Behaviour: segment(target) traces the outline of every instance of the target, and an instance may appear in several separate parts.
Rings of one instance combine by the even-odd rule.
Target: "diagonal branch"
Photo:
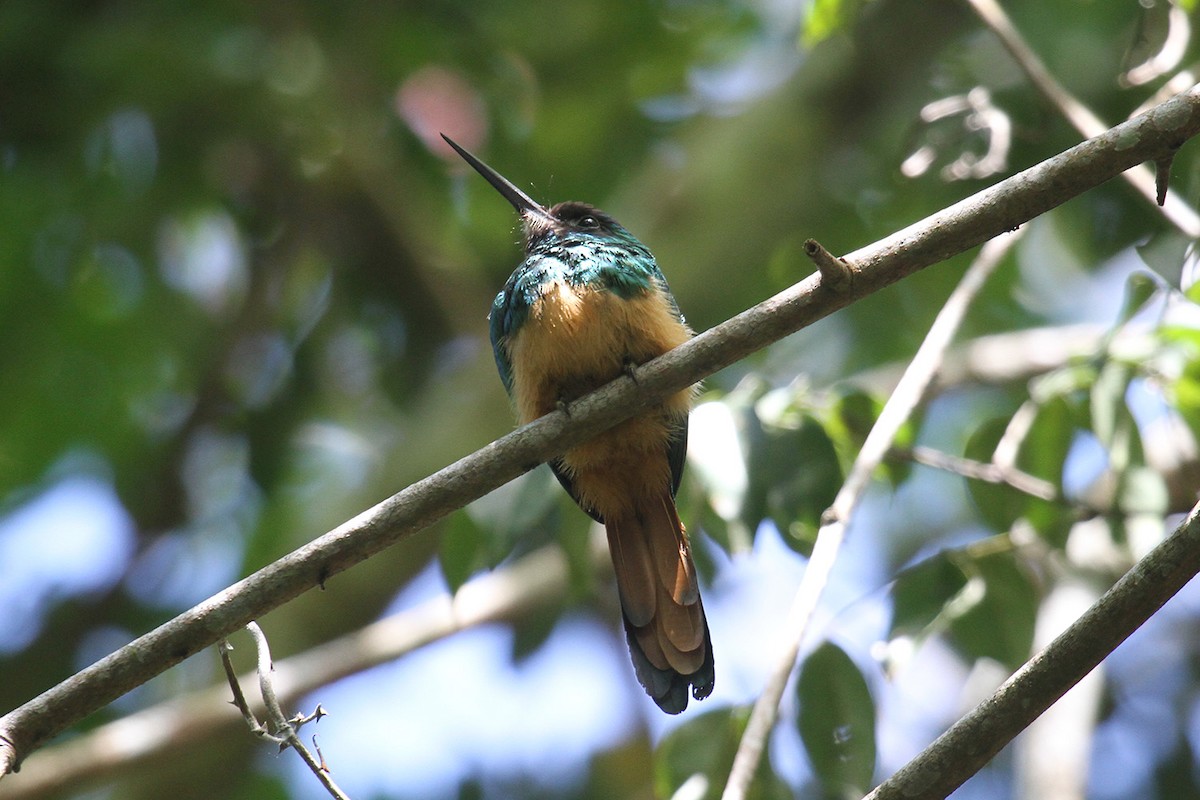
[[[323,760],[313,756],[298,735],[301,726],[326,714],[319,704],[311,715],[296,714],[291,720],[283,712],[275,687],[275,669],[265,634],[257,622],[251,621],[246,627],[254,640],[257,653],[257,670],[262,701],[266,708],[268,725],[262,725],[250,710],[245,700],[228,654],[230,647],[227,641],[223,640],[219,644],[228,681],[235,698],[234,703],[245,718],[252,732],[257,736],[279,744],[281,749],[290,747],[298,753],[303,761],[330,795],[338,800],[349,800],[333,780]]]
[[[1072,625],[1018,671],[990,697],[956,723],[925,750],[867,796],[867,800],[900,800],[904,798],[944,798],[956,789],[1088,673],[1200,571],[1200,503],[1171,535],[1142,559]]]
[[[335,681],[391,661],[458,632],[484,623],[514,620],[562,599],[568,587],[568,565],[561,549],[548,545],[505,567],[480,576],[463,585],[453,596],[439,596],[275,663],[275,689],[281,705],[296,705],[303,696]],[[28,800],[84,791],[122,780],[146,764],[168,758],[183,758],[208,739],[229,734],[245,724],[228,700],[230,685],[222,683],[175,697],[116,720],[31,755],[21,772],[5,784],[4,800]],[[606,545],[601,534],[590,549],[590,566],[597,571],[610,569]],[[262,700],[243,700],[247,712],[265,713]],[[231,685],[253,680],[247,674]]]
[[[921,269],[976,246],[1039,215],[1145,161],[1157,161],[1200,132],[1200,90],[1194,88],[1137,117],[844,258],[855,278],[846,292],[822,290],[815,275],[706,332],[637,370],[637,382],[621,378],[576,402],[568,415],[557,411],[523,427],[413,485],[164,624],[0,718],[0,775],[16,768],[24,757],[53,737],[142,683],[291,599],[416,532],[564,450],[587,439],[747,355]]]
[[[872,427],[831,507],[824,513],[814,548],[788,616],[782,651],[761,695],[755,702],[737,750],[722,800],[742,800],[746,797],[778,715],[780,703],[801,648],[810,621],[839,554],[847,530],[873,476],[890,449],[898,432],[924,397],[939,368],[946,351],[966,315],[966,311],[1020,235],[1021,231],[987,242],[939,312],[922,343]]]
[[[982,21],[995,35],[1024,72],[1032,84],[1083,137],[1091,137],[1099,134],[1108,127],[1099,117],[1063,87],[1021,35],[997,0],[965,0]],[[1156,170],[1140,165],[1123,176],[1127,182],[1147,200],[1160,206],[1165,217],[1190,239],[1200,237],[1200,215],[1176,193],[1167,190],[1167,177],[1165,172],[1169,172],[1170,157],[1155,160]]]

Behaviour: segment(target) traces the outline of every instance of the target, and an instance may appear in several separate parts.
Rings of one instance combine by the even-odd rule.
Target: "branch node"
[[[280,752],[290,748],[294,749],[330,795],[339,800],[348,800],[346,796],[331,778],[328,765],[318,748],[319,762],[298,737],[298,731],[302,725],[326,715],[324,708],[319,704],[310,716],[298,713],[288,720],[282,712],[274,686],[272,674],[274,670],[266,636],[255,621],[244,626],[254,639],[257,651],[257,668],[262,698],[267,710],[267,725],[260,723],[249,708],[227,652],[232,649],[224,639],[219,647],[225,672],[234,695],[234,704],[238,706],[252,732],[258,737],[277,744]]]
[[[816,265],[821,275],[821,285],[835,292],[841,293],[848,290],[853,278],[853,271],[845,260],[834,256],[814,239],[809,238],[804,245],[805,253]]]
[[[1170,172],[1175,153],[1174,149],[1155,161],[1155,172],[1156,202],[1160,207],[1164,205],[1168,190]]]
[[[5,734],[0,733],[0,777],[6,774],[19,772],[21,759],[15,742]]]

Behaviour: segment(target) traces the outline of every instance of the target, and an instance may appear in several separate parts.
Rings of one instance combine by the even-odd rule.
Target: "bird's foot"
[[[636,371],[639,366],[631,357],[627,356],[623,359],[622,368],[622,372],[636,384],[640,383],[637,376]]]

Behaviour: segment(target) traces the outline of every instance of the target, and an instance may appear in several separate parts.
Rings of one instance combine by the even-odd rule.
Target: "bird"
[[[612,217],[587,203],[568,201],[546,208],[443,133],[445,141],[516,209],[522,225],[524,256],[490,307],[489,332],[498,371],[521,425],[548,414],[623,375],[634,376],[634,368],[689,340],[692,334],[651,251]],[[686,456],[688,417],[694,393],[692,387],[667,397],[661,404],[571,448],[548,463],[555,476],[581,509],[605,527],[614,570],[625,633],[636,677],[650,698],[667,714],[685,711],[690,696],[699,701],[710,695],[715,681],[714,654],[689,538],[674,504]]]

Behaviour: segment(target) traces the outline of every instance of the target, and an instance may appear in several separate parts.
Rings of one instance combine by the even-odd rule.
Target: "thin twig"
[[[1040,406],[1040,402],[1030,399],[1024,402],[1011,417],[1001,437],[993,451],[992,462],[1002,469],[1016,469],[1016,464],[1020,448],[1031,430],[1036,419]]]
[[[252,621],[245,626],[253,638],[256,646],[258,676],[261,695],[267,711],[268,726],[261,725],[247,706],[228,656],[228,643],[224,641],[221,649],[223,662],[230,685],[234,692],[235,701],[255,735],[278,744],[281,749],[289,747],[295,750],[329,794],[338,800],[350,800],[333,780],[322,758],[319,762],[307,748],[298,735],[299,729],[306,723],[320,718],[325,713],[319,704],[312,715],[297,715],[289,720],[283,712],[275,691],[273,674],[274,668],[266,636],[257,623]]]
[[[233,649],[232,645],[225,638],[217,644],[228,685],[233,695],[232,703],[241,714],[247,726],[253,734],[261,738],[267,738],[279,743],[267,728],[260,723],[247,702],[230,656]]]
[[[1006,485],[1029,496],[1048,501],[1053,501],[1061,499],[1058,491],[1054,484],[1013,467],[1007,467],[994,463],[987,463],[943,452],[929,447],[918,446],[907,450],[892,449],[898,455],[910,458],[913,462],[952,473],[970,479],[998,485]]]
[[[1200,88],[1196,87],[1139,116],[845,257],[856,273],[851,287],[842,293],[820,291],[818,276],[812,276],[639,368],[637,384],[621,378],[573,403],[569,420],[563,413],[550,413],[411,486],[292,553],[272,563],[0,717],[0,776],[15,769],[25,756],[84,717],[262,615],[418,531],[557,454],[661,402],[663,398],[828,315],[918,271],[978,245],[1033,218],[1147,160],[1153,160],[1200,132]]]
[[[866,800],[900,800],[945,798],[967,780],[1146,621],[1200,571],[1200,503],[1192,509],[1185,521],[1168,537],[1128,571],[1097,603],[1021,668],[992,695],[956,723],[926,749],[868,795]]]
[[[996,0],[964,0],[994,34],[1028,77],[1031,83],[1084,138],[1092,137],[1109,128],[1104,122],[1060,84],[1025,40]],[[1167,153],[1154,160],[1157,172],[1142,164],[1122,176],[1147,200],[1161,207],[1165,217],[1182,232],[1192,239],[1200,237],[1200,215],[1175,193],[1167,189],[1170,159]]]
[[[743,800],[757,770],[809,623],[835,562],[847,529],[873,475],[891,447],[899,430],[911,416],[935,376],[945,352],[960,326],[970,304],[1020,235],[1020,230],[986,243],[941,309],[924,340],[868,435],[830,509],[825,512],[812,554],[788,616],[784,645],[766,686],[754,705],[738,748],[722,798],[726,800]]]

